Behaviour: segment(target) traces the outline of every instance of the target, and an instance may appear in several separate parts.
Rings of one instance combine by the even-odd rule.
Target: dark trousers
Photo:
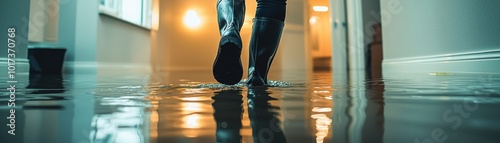
[[[257,6],[256,13],[256,17],[266,17],[276,19],[284,22],[285,18],[286,10],[286,0],[257,0]]]

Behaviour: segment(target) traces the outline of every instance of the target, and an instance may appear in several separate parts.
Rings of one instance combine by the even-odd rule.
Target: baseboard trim
[[[111,62],[104,62],[86,61],[65,61],[64,64],[65,67],[72,68],[88,68],[107,67],[114,67],[127,68],[150,67],[150,65],[146,63],[129,63]]]
[[[472,73],[500,73],[500,54],[500,49],[498,50],[492,50],[469,52],[439,55],[418,57],[409,58],[389,59],[383,61],[384,74],[388,72],[449,72]]]
[[[20,63],[23,64],[28,64],[29,63],[28,59],[15,59],[16,64]],[[8,59],[10,58],[0,57],[0,63],[4,64],[2,63],[8,63]]]
[[[15,70],[16,74],[23,74],[29,72],[29,63],[28,59],[24,59],[20,58],[19,59],[15,59]],[[4,70],[7,71],[7,67],[9,66],[8,58],[6,57],[0,57],[0,67],[2,67],[2,70],[0,70],[1,71],[3,72]],[[7,73],[6,71],[5,73]],[[3,68],[4,67],[6,68]]]
[[[427,56],[408,58],[391,59],[385,60],[384,61],[385,64],[393,64],[414,63],[427,63],[454,62],[461,62],[472,61],[495,60],[499,60],[500,58],[500,50],[488,50],[486,51],[465,52],[463,53],[445,54],[441,55]]]

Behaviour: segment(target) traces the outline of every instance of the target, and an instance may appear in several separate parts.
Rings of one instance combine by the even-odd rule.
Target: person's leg
[[[281,21],[284,22],[286,13],[286,0],[257,0],[257,6],[256,13],[255,17],[264,17],[276,19]]]
[[[248,78],[246,85],[250,86],[267,86],[267,75],[273,59],[278,47],[284,25],[284,22],[286,10],[286,0],[257,0],[257,9],[256,16],[253,20],[252,34],[250,44]]]
[[[217,55],[213,65],[213,74],[215,79],[219,82],[225,84],[234,84],[238,83],[241,79],[243,74],[243,70],[240,57],[242,47],[242,43],[240,35],[240,31],[244,21],[245,9],[245,0],[218,0],[217,5],[217,17],[221,39],[220,40]]]

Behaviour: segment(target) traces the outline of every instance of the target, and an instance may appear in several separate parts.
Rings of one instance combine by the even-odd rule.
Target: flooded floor
[[[274,87],[249,89],[243,86],[223,86],[215,83],[210,71],[155,71],[139,68],[105,67],[100,68],[76,68],[71,72],[60,75],[30,75],[26,73],[17,73],[17,83],[1,84],[0,107],[1,121],[0,142],[5,143],[205,143],[213,142],[232,143],[383,143],[500,143],[500,75],[490,74],[413,73],[395,74],[380,79],[367,77],[364,73],[354,71],[344,74],[339,74],[328,71],[315,72],[295,71],[279,71],[271,73],[270,78]],[[13,98],[8,88],[15,84],[16,92]],[[1,81],[7,81],[7,76],[2,73]],[[15,107],[7,106],[15,102]]]

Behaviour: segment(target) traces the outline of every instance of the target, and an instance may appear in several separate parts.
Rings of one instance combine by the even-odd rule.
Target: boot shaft
[[[249,77],[249,81],[248,85],[261,86],[265,86],[267,83],[267,75],[273,60],[278,48],[284,26],[284,22],[275,19],[263,17],[256,17],[253,21],[252,34],[250,42],[249,63]]]
[[[225,31],[226,31],[233,28],[237,30],[239,32],[241,29],[244,22],[245,14],[246,11],[245,0],[218,0],[217,5],[217,13],[219,29],[221,35],[223,35]]]

